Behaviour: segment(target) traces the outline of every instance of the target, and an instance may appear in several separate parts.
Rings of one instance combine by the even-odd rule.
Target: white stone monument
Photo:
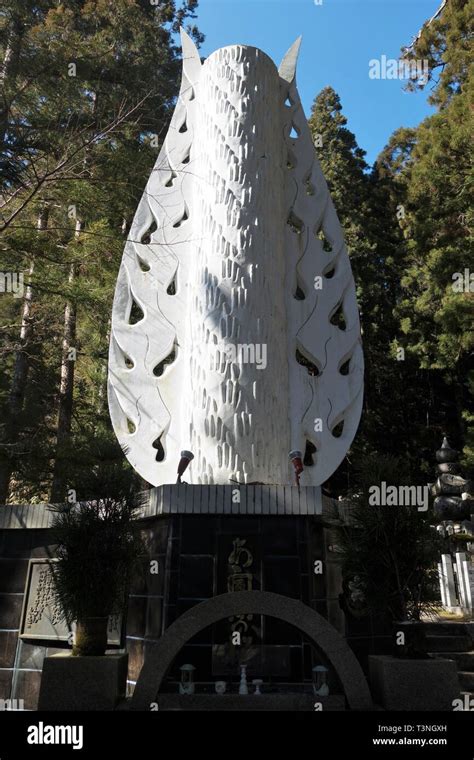
[[[441,554],[441,567],[442,571],[440,576],[441,592],[443,604],[447,609],[452,611],[458,606],[453,568],[452,558],[450,554]]]
[[[457,552],[455,556],[456,560],[457,574],[459,593],[460,606],[467,611],[472,611],[473,603],[472,597],[471,580],[469,570],[471,563],[467,560],[465,552]]]
[[[358,427],[363,397],[363,359],[354,282],[342,232],[316,154],[295,83],[295,69],[300,40],[295,41],[278,69],[260,49],[237,44],[217,50],[203,64],[191,38],[182,32],[183,70],[181,89],[169,129],[134,218],[120,268],[113,307],[109,368],[109,407],[116,435],[131,464],[145,480],[156,486],[175,482],[182,449],[195,455],[185,475],[190,484],[285,484],[295,483],[289,452],[303,452],[312,443],[313,463],[301,473],[301,486],[317,486],[327,480],[344,458]]]

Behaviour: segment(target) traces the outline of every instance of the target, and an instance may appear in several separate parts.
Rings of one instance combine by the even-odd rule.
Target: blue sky
[[[402,80],[369,79],[369,60],[382,58],[398,58],[401,47],[410,43],[422,25],[437,9],[440,0],[322,0],[322,5],[317,5],[314,0],[199,0],[197,24],[206,37],[200,53],[205,57],[220,47],[237,43],[253,45],[262,49],[278,64],[291,43],[302,33],[303,37],[297,72],[298,87],[308,117],[315,96],[324,86],[331,85],[339,94],[349,127],[355,134],[359,145],[367,152],[366,161],[372,163],[395,129],[401,126],[415,126],[434,110],[427,104],[427,91],[420,93],[404,93]]]

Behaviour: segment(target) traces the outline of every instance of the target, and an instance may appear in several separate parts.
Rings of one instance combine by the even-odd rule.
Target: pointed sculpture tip
[[[190,55],[193,56],[196,54],[197,50],[196,46],[193,40],[189,34],[185,31],[184,27],[180,27],[180,32],[181,44],[183,53],[183,57]]]
[[[190,79],[197,75],[201,67],[201,60],[199,52],[191,36],[185,31],[183,27],[180,27],[180,32],[182,51],[183,66],[186,76]]]
[[[297,61],[302,39],[302,35],[300,35],[290,47],[281,62],[279,69],[280,78],[282,78],[290,84],[292,83],[295,77]]]
[[[185,30],[183,26],[179,27],[181,41],[183,46],[188,42],[192,42],[192,40],[190,36]]]

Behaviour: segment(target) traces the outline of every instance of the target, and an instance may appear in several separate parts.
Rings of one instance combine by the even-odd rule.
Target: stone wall
[[[53,547],[49,546],[49,531],[45,529],[18,529],[0,530],[0,699],[24,699],[24,709],[35,709],[37,704],[43,659],[45,655],[63,650],[64,645],[54,648],[51,643],[23,641],[19,638],[19,631],[29,559],[34,558],[51,558],[54,554]]]

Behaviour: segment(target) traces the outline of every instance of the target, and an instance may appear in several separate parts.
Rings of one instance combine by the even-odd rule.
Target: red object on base
[[[303,472],[304,468],[302,458],[302,454],[300,450],[295,450],[290,452],[289,457],[292,463],[295,472],[295,476],[296,484],[299,490],[300,486],[299,477],[302,472]]]

